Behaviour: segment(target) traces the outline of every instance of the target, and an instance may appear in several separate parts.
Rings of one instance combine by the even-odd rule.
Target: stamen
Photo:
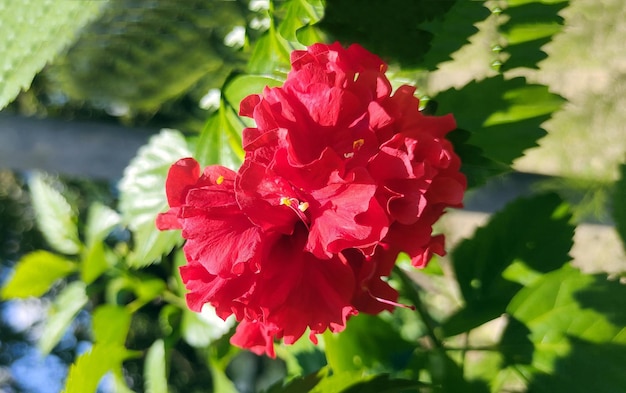
[[[286,206],[290,208],[306,226],[309,230],[309,219],[304,213],[310,206],[308,202],[301,202],[294,198],[285,197],[281,197],[279,202],[281,206]]]
[[[382,303],[390,305],[395,307],[399,307],[414,310],[416,309],[416,307],[412,305],[408,305],[396,302],[391,301],[391,300],[380,298],[376,296],[373,295],[368,289],[367,291],[370,296],[376,300]]]
[[[224,177],[223,176],[219,176],[216,180],[216,184],[219,185],[221,185],[223,183],[224,179]]]
[[[358,139],[353,142],[353,149],[355,150],[359,150],[364,144],[364,139]]]

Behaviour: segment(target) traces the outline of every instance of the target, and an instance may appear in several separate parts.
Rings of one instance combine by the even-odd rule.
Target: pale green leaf
[[[66,276],[77,269],[76,264],[60,256],[41,250],[26,255],[17,263],[14,275],[9,280],[7,284],[2,288],[1,295],[2,299],[19,298],[25,298],[30,296],[39,297],[46,293],[49,289],[57,280]]]
[[[111,344],[95,344],[89,351],[81,355],[77,360],[70,368],[65,388],[64,393],[86,393],[95,392],[100,381],[106,373],[120,367],[122,362],[128,357],[129,353],[123,346]]]
[[[163,340],[159,339],[154,342],[149,349],[146,355],[144,370],[145,390],[148,393],[168,393],[167,375],[166,358],[165,345]]]
[[[109,268],[110,263],[105,246],[104,241],[107,236],[115,226],[119,225],[121,221],[120,215],[112,209],[98,202],[94,202],[90,207],[88,213],[85,231],[85,242],[87,247],[83,252],[81,264],[81,278],[85,283],[90,284]]]
[[[128,259],[129,266],[140,267],[148,265],[158,260],[182,240],[178,231],[159,232],[155,225],[155,220],[158,213],[165,212],[168,208],[165,190],[165,182],[169,168],[177,160],[191,155],[186,142],[182,134],[174,130],[162,130],[160,134],[152,137],[147,145],[142,147],[126,169],[120,185],[120,207],[124,223],[128,225],[133,233],[134,241],[134,247]]]
[[[98,202],[94,202],[89,208],[85,231],[85,241],[87,245],[104,240],[113,228],[121,222],[121,217],[117,212],[109,207]]]
[[[193,312],[186,308],[184,309],[181,324],[181,329],[183,337],[189,345],[200,348],[207,346],[227,333],[234,324],[234,318],[230,318],[225,321],[218,317],[215,312],[214,308],[207,304],[203,308],[201,313]]]
[[[108,304],[96,308],[93,313],[92,325],[93,329],[94,341],[99,344],[115,344],[123,346],[130,327],[131,319],[131,315],[127,309],[123,307]]]
[[[238,113],[240,102],[246,97],[252,94],[262,94],[265,87],[276,87],[281,85],[284,81],[280,78],[268,76],[243,74],[233,78],[223,87],[223,96],[227,103],[232,106]]]
[[[55,347],[79,311],[87,304],[88,300],[85,284],[78,281],[70,284],[58,295],[51,307],[48,314],[39,343],[39,347],[42,353],[47,354]]]
[[[53,249],[62,253],[72,255],[76,254],[80,251],[81,245],[78,238],[77,219],[76,215],[74,211],[63,195],[47,183],[41,174],[37,173],[32,176],[29,183],[32,201],[36,216],[37,223],[44,237]]]
[[[35,75],[62,50],[74,41],[78,32],[91,20],[98,15],[102,7],[107,1],[33,0],[5,1],[0,2],[0,54],[0,110],[16,97],[21,89],[25,89],[29,87]]]
[[[81,261],[81,268],[80,272],[81,280],[87,284],[89,284],[96,280],[97,278],[109,268],[109,264],[103,241],[98,241],[91,244],[85,251]]]

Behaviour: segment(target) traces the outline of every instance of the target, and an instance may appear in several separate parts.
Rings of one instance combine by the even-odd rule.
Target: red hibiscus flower
[[[403,85],[394,94],[385,73],[386,63],[356,44],[346,49],[337,43],[331,45],[317,44],[291,55],[292,69],[283,85],[243,99],[240,114],[254,119],[256,126],[243,130],[244,162],[237,173],[217,165],[201,170],[195,159],[183,158],[172,166],[168,175],[166,189],[170,210],[157,218],[158,229],[182,229],[187,264],[180,269],[182,278],[188,290],[187,303],[196,312],[209,302],[223,319],[233,314],[240,323],[231,343],[274,357],[274,341],[280,339],[290,345],[308,331],[311,340],[326,330],[341,332],[350,316],[362,312],[374,314],[395,308],[398,294],[383,278],[389,275],[400,252],[408,253],[414,266],[423,267],[434,253],[444,255],[443,235],[432,235],[432,226],[448,207],[460,207],[467,182],[459,170],[461,162],[444,136],[456,126],[451,115],[436,117],[422,115],[412,87]]]

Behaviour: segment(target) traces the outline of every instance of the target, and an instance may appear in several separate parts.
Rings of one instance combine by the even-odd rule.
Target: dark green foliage
[[[540,274],[559,268],[569,260],[568,253],[572,245],[573,227],[569,222],[571,217],[567,207],[556,194],[548,194],[528,199],[520,199],[510,204],[503,210],[495,215],[488,225],[477,230],[473,238],[463,242],[454,250],[452,256],[462,295],[465,301],[465,306],[445,323],[444,328],[446,335],[452,336],[476,327],[501,315],[502,311],[513,297],[533,274]],[[502,275],[513,263],[523,265],[521,270],[528,269],[528,273],[518,273],[513,280]]]
[[[419,66],[430,46],[434,35],[421,24],[441,18],[455,4],[454,0],[431,1],[419,0],[397,0],[387,1],[369,0],[365,1],[355,0],[350,1],[338,0],[327,1],[324,18],[320,21],[319,26],[334,38],[344,43],[359,43],[388,61],[397,61],[403,66],[414,67]]]
[[[615,222],[616,228],[620,236],[625,250],[626,248],[626,164],[622,164],[620,167],[620,179],[616,182],[614,191],[612,204],[613,218]]]
[[[198,99],[212,87],[218,88],[235,64],[243,64],[240,56],[233,50],[223,44],[224,37],[234,26],[245,26],[247,9],[244,1],[204,1],[196,0],[181,2],[170,0],[151,1],[145,0],[133,0],[123,2],[113,1],[106,6],[101,17],[86,30],[64,58],[53,70],[65,91],[75,98],[109,106],[127,107],[132,111],[154,111],[166,102],[186,93],[203,78],[210,76],[199,95]]]
[[[509,166],[515,159],[521,157],[526,149],[536,146],[536,141],[547,133],[540,126],[564,103],[562,98],[549,92],[546,86],[530,84],[522,77],[507,79],[500,75],[479,81],[471,82],[460,89],[451,89],[438,94],[436,99],[439,104],[438,113],[453,113],[459,127],[470,131],[471,135],[466,142],[481,149],[483,155],[487,158]],[[467,161],[477,160],[476,157]]]
[[[503,13],[510,18],[501,26],[501,30],[507,43],[504,51],[511,56],[501,67],[501,72],[519,67],[530,68],[538,68],[539,62],[548,56],[543,50],[544,45],[551,41],[552,37],[561,30],[564,19],[557,14],[569,4],[567,0],[545,1],[534,0],[536,1],[510,1]]]

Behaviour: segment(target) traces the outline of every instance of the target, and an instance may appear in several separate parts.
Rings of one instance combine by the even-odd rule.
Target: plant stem
[[[443,344],[435,332],[436,323],[429,314],[419,295],[418,291],[415,287],[416,285],[399,266],[395,266],[394,269],[395,274],[400,278],[404,291],[404,295],[410,299],[426,328],[426,333],[435,348],[443,348]]]

